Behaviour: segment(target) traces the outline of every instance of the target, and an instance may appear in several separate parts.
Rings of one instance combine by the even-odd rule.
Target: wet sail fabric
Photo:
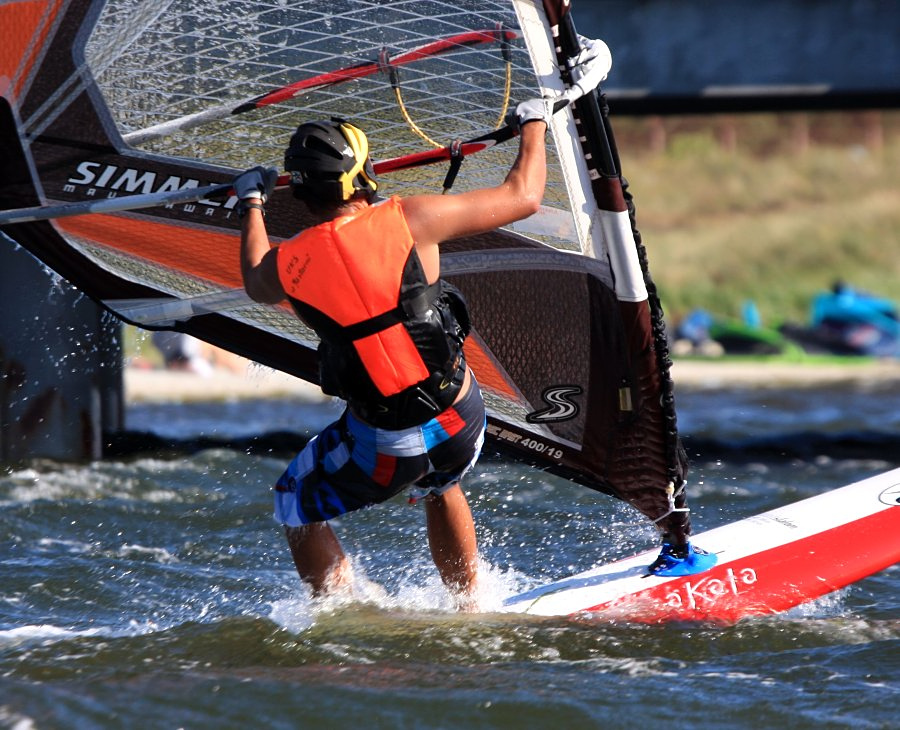
[[[230,181],[238,171],[257,164],[278,166],[290,135],[300,122],[340,115],[366,130],[376,161],[475,138],[500,126],[512,103],[565,88],[557,47],[572,40],[571,3],[551,0],[350,0],[246,3],[205,0],[31,0],[0,4],[5,39],[0,58],[0,138],[6,151],[0,163],[0,210],[175,191]],[[618,171],[607,118],[593,93],[553,118],[545,203],[538,215],[508,228],[442,245],[442,274],[465,293],[475,326],[465,353],[482,386],[489,414],[488,436],[494,447],[630,503],[678,540],[689,532],[682,491],[685,469],[678,444],[662,324],[639,239],[635,239],[629,197]],[[284,306],[254,305],[240,292],[239,225],[232,196],[138,210],[91,214],[4,226],[3,231],[91,297],[104,303],[125,320],[150,327],[171,327],[315,383],[317,337]],[[498,144],[462,160],[454,191],[500,183],[516,155],[516,143]],[[275,191],[267,205],[267,226],[274,241],[288,240],[310,224],[302,207],[285,191]],[[448,169],[444,164],[391,172],[380,179],[387,195],[442,191]],[[590,147],[606,135],[603,154]],[[149,318],[148,301],[164,313]]]

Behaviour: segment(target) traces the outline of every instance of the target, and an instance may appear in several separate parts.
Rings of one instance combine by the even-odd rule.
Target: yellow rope
[[[396,68],[390,66],[386,51],[383,50],[381,60],[384,69],[390,74],[392,86],[401,114],[413,133],[436,148],[444,147],[425,133],[412,118],[405,105],[400,87],[399,74]],[[512,63],[507,47],[504,46],[503,55],[506,60],[504,96],[501,110],[493,129],[499,129],[505,122],[511,94],[512,76]],[[462,158],[458,158],[455,162],[451,162],[451,168],[445,181],[445,186],[441,194],[446,194],[458,171]],[[498,32],[503,32],[502,26],[498,26]]]
[[[509,104],[511,94],[512,72],[512,62],[506,62],[506,75],[504,97],[502,108],[494,127],[494,129],[498,129],[504,124]]]
[[[404,119],[407,123],[413,133],[436,148],[444,147],[445,145],[439,143],[426,134],[416,123],[411,117],[404,103],[399,83],[393,86],[396,99]],[[504,124],[509,105],[511,95],[512,73],[512,63],[507,61],[506,66],[504,96],[501,110],[493,129],[498,129]]]
[[[411,117],[408,112],[403,101],[399,83],[393,87],[399,107],[404,118],[414,133],[427,142],[437,148],[440,148],[444,146],[431,138],[421,130]]]

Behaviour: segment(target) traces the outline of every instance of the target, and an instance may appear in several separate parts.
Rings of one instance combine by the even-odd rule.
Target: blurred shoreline
[[[725,390],[733,388],[772,389],[792,389],[826,387],[843,387],[861,389],[886,388],[900,385],[900,360],[823,363],[814,364],[754,361],[679,360],[672,366],[676,389],[704,389]],[[128,366],[124,371],[125,403],[152,402],[195,402],[229,400],[290,398],[310,402],[324,401],[328,398],[322,395],[317,386],[284,373],[259,366],[248,362],[244,368],[213,368],[208,372],[200,374],[181,370]]]
[[[125,403],[154,402],[191,402],[287,398],[309,402],[325,401],[327,397],[322,394],[318,386],[282,372],[248,363],[246,370],[241,371],[230,368],[211,368],[208,372],[199,373],[183,370],[173,370],[160,368],[128,367],[124,368]]]
[[[817,363],[764,361],[758,360],[675,360],[672,372],[676,388],[707,389],[751,388],[760,389],[795,389],[840,386],[865,389],[900,385],[900,360],[895,359],[854,361],[848,358],[847,362],[825,362]]]

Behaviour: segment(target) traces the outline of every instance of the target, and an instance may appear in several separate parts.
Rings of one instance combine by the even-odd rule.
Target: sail
[[[6,153],[0,164],[0,210],[55,206],[81,215],[4,219],[3,232],[128,323],[180,330],[297,377],[317,382],[316,337],[286,307],[254,304],[241,291],[236,199],[222,193],[238,171],[257,164],[281,167],[284,146],[298,123],[316,118],[345,117],[366,130],[387,194],[456,191],[500,183],[517,153],[503,118],[515,102],[566,88],[565,60],[578,46],[568,0],[271,0],[248,4],[223,0],[15,0],[0,4],[5,47],[0,52],[0,133]],[[685,469],[678,441],[663,327],[602,97],[592,93],[554,116],[549,143],[547,192],[539,214],[508,228],[442,245],[442,273],[466,294],[475,327],[465,351],[484,391],[489,416],[488,437],[496,448],[631,503],[678,542],[690,531],[683,496]],[[288,191],[277,190],[267,204],[267,227],[275,243],[293,236],[310,222]],[[130,196],[144,196],[160,205],[129,209]]]

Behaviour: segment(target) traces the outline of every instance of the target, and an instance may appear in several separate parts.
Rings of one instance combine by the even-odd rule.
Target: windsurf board
[[[691,543],[717,556],[717,565],[706,571],[688,576],[662,577],[649,574],[647,569],[659,551],[652,550],[538,587],[505,600],[504,610],[545,616],[589,614],[604,618],[645,623],[688,621],[732,623],[746,617],[781,612],[847,586],[900,561],[900,468],[693,536]]]

